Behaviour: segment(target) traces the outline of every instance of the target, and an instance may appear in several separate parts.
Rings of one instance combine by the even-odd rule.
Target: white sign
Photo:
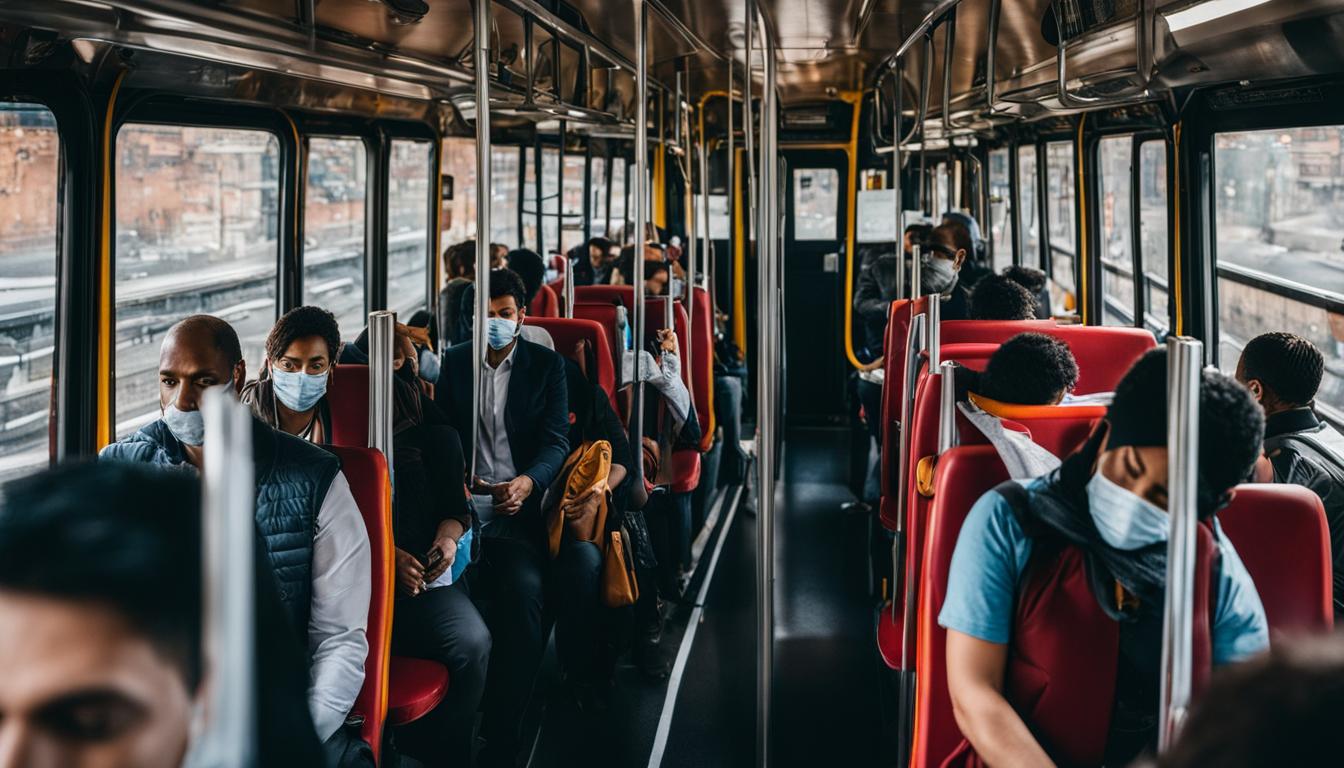
[[[712,239],[719,240],[726,240],[730,238],[731,232],[731,221],[728,208],[728,196],[711,194],[708,199],[709,209],[709,228]],[[704,238],[703,204],[701,196],[696,196],[695,223],[697,237]]]
[[[897,238],[897,217],[895,211],[895,198],[893,189],[882,189],[878,190],[859,190],[857,194],[856,207],[856,243],[893,243]]]

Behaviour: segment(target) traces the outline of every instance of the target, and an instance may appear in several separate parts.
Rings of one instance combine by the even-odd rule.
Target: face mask
[[[162,419],[173,435],[178,441],[187,446],[198,447],[203,444],[204,432],[204,421],[202,413],[198,410],[188,411],[180,411],[173,404],[169,404],[163,411]]]
[[[1098,471],[1092,477],[1087,486],[1090,513],[1102,539],[1113,548],[1124,550],[1132,550],[1167,539],[1169,525],[1167,513],[1159,507],[1118,485]]]
[[[951,260],[926,254],[921,255],[921,290],[925,295],[938,294],[944,294],[952,290],[957,283],[959,275]]]
[[[310,374],[298,371],[287,371],[272,369],[270,374],[275,395],[286,408],[298,413],[308,412],[317,405],[326,392],[329,378],[328,374]]]
[[[490,347],[495,350],[501,350],[512,342],[517,333],[517,323],[513,320],[496,317],[492,317],[487,320],[487,340]]]
[[[438,355],[434,353],[431,349],[425,348],[420,351],[419,360],[420,377],[431,383],[436,383],[440,374],[440,360]]]

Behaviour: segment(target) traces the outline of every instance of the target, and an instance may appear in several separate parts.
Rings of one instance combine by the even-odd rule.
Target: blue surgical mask
[[[1169,524],[1167,511],[1115,483],[1099,471],[1093,475],[1086,488],[1091,516],[1096,527],[1103,540],[1112,547],[1123,550],[1133,550],[1167,539]]]
[[[959,275],[951,260],[933,255],[925,252],[921,257],[921,290],[924,295],[944,294],[952,290],[957,283]]]
[[[328,373],[314,374],[298,371],[288,371],[271,369],[272,384],[275,395],[285,407],[297,413],[304,413],[313,409],[326,393],[329,377]]]
[[[517,333],[517,323],[513,320],[496,317],[492,317],[487,319],[487,340],[490,347],[495,350],[501,350],[512,342]]]
[[[436,383],[440,374],[440,358],[432,349],[428,348],[420,349],[419,358],[419,373],[421,378],[431,383]]]
[[[174,404],[169,404],[163,411],[162,419],[175,438],[184,445],[195,447],[202,446],[204,439],[204,421],[202,413],[198,410],[188,411],[182,411],[176,408]]]

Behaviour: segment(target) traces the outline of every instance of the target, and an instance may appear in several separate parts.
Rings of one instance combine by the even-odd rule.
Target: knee
[[[478,669],[483,673],[487,666],[492,648],[492,637],[489,630],[484,621],[478,620],[464,626],[461,639],[461,656],[464,662],[463,667]]]

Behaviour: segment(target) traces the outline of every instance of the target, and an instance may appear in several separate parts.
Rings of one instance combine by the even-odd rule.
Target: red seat
[[[624,349],[624,341],[617,328],[617,305],[609,302],[589,302],[576,299],[573,315],[576,319],[590,320],[597,323],[604,331],[608,342],[607,346],[611,353],[611,359],[614,372],[618,372],[620,364],[619,356]],[[619,373],[614,373],[616,388],[620,389]]]
[[[709,451],[713,445],[716,422],[713,397],[714,389],[713,371],[714,361],[714,321],[710,297],[706,290],[696,287],[693,292],[692,323],[689,342],[691,351],[690,364],[690,387],[700,423],[702,435],[700,446],[701,453]]]
[[[368,645],[363,685],[351,711],[364,719],[360,735],[372,748],[376,763],[380,757],[384,724],[387,719],[392,616],[394,597],[394,567],[390,488],[386,461],[381,453],[369,448],[327,446],[341,461],[342,469],[364,521],[370,542],[371,568],[369,613],[366,634]]]
[[[1329,632],[1333,626],[1331,545],[1325,515],[1319,496],[1304,487],[1285,484],[1249,484],[1238,487],[1230,504],[1217,514],[1221,527],[1250,573],[1264,606],[1271,631],[1276,639],[1285,635],[1307,632]]]
[[[597,321],[580,318],[540,318],[529,315],[525,320],[526,324],[544,329],[550,334],[558,352],[574,360],[577,345],[585,341],[591,345],[597,368],[595,375],[596,381],[608,395],[614,409],[616,405],[616,378],[614,360],[611,348],[609,335]]]
[[[369,374],[367,365],[341,364],[333,367],[326,398],[331,411],[330,434],[326,436],[329,444],[362,448],[368,446],[369,440],[368,412],[369,408]]]
[[[632,311],[634,307],[634,289],[632,285],[589,285],[587,286],[576,286],[574,290],[576,304],[582,302],[609,303],[619,303]]]
[[[557,299],[557,304],[558,316],[563,315],[565,308],[565,304],[564,300],[565,294],[565,279],[563,276],[558,279],[554,280],[547,284]]]
[[[549,285],[544,284],[539,287],[537,292],[528,303],[527,312],[529,317],[552,318],[558,317],[560,304],[557,294],[553,291]]]
[[[388,724],[394,726],[404,725],[415,721],[432,711],[446,695],[449,683],[448,669],[442,664],[427,660],[397,656],[392,658],[390,669],[390,691],[388,703]]]

